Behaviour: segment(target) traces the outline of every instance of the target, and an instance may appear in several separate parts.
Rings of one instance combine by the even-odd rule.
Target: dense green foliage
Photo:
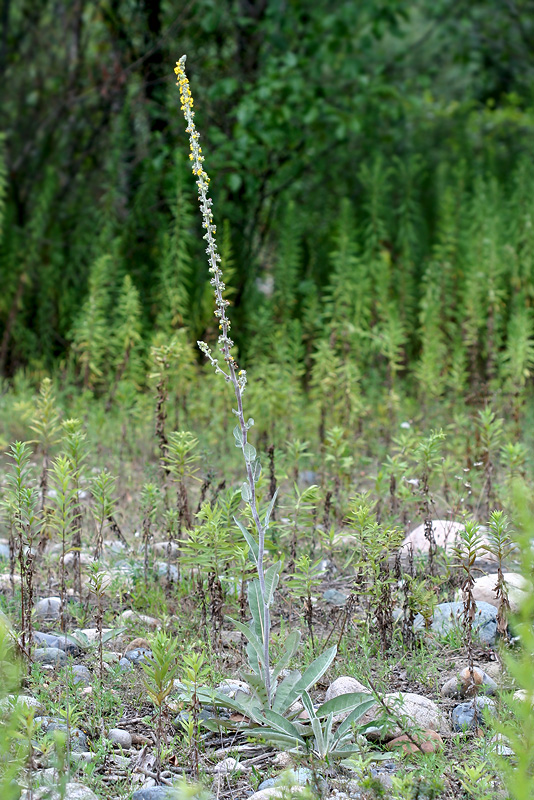
[[[150,344],[166,342],[177,330],[186,365],[199,360],[192,346],[197,338],[214,339],[207,268],[184,154],[185,136],[171,67],[186,52],[212,185],[226,279],[233,287],[235,334],[241,356],[271,387],[269,416],[276,417],[277,382],[283,383],[282,404],[287,402],[287,383],[310,390],[324,411],[338,405],[347,424],[361,412],[359,397],[386,385],[391,408],[405,385],[425,399],[452,393],[481,397],[489,389],[503,388],[516,415],[534,358],[531,300],[534,254],[531,84],[534,6],[530,0],[504,4],[494,0],[466,3],[390,0],[336,3],[269,0],[253,4],[204,0],[189,5],[163,0],[112,0],[100,3],[4,2],[1,46],[0,257],[0,366],[6,376],[25,366],[35,378],[60,365],[62,376],[114,401],[147,382]]]

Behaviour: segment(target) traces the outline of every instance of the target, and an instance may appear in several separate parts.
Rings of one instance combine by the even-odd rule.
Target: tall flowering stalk
[[[222,366],[204,341],[197,342],[200,349],[210,361],[216,372],[222,375],[226,381],[233,385],[238,410],[232,409],[238,420],[234,433],[236,444],[242,450],[246,468],[247,479],[242,488],[243,499],[250,504],[258,536],[258,543],[251,541],[245,528],[238,523],[246,538],[256,561],[263,609],[263,677],[269,703],[271,699],[271,681],[269,660],[270,604],[277,578],[273,581],[269,579],[267,587],[264,566],[264,553],[265,535],[272,505],[263,524],[259,516],[255,486],[261,470],[255,449],[248,441],[248,432],[254,421],[250,419],[245,421],[242,398],[247,383],[246,370],[240,370],[231,352],[234,343],[229,336],[231,324],[226,312],[229,302],[223,296],[225,285],[220,267],[221,257],[218,252],[215,236],[216,227],[213,223],[212,200],[208,197],[209,177],[203,166],[204,158],[199,142],[200,136],[194,122],[193,99],[185,69],[186,56],[182,55],[174,70],[177,77],[177,84],[180,90],[181,106],[187,125],[186,131],[189,135],[190,147],[189,159],[192,163],[192,171],[196,178],[199,203],[205,230],[204,238],[208,244],[206,249],[211,276],[210,283],[213,287],[215,299],[215,315],[219,323],[218,347],[226,367]]]

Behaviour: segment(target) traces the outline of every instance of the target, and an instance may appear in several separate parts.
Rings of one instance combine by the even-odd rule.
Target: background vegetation
[[[0,369],[8,377],[23,367],[34,384],[50,371],[99,395],[116,395],[118,384],[146,385],[149,346],[178,331],[184,343],[213,339],[212,304],[198,219],[191,213],[195,188],[186,177],[183,124],[171,67],[186,51],[213,192],[241,360],[265,376],[276,361],[278,376],[329,397],[328,381],[349,387],[352,404],[357,384],[370,392],[387,387],[393,407],[398,392],[430,398],[452,393],[479,398],[505,388],[511,398],[527,381],[534,356],[531,305],[534,250],[531,146],[534,9],[533,2],[406,2],[402,0],[327,3],[273,0],[258,2],[112,0],[97,2],[3,1],[0,53],[2,155],[0,281]]]

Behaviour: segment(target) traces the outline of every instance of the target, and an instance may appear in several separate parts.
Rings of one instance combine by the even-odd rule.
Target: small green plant
[[[37,492],[33,486],[33,473],[30,465],[31,451],[28,444],[23,442],[15,442],[10,448],[8,455],[12,462],[11,468],[6,477],[7,490],[3,505],[11,530],[15,533],[21,585],[21,647],[28,660],[31,660],[31,648],[33,643],[32,624],[34,557],[34,540],[40,527],[40,521],[37,515],[38,497]]]
[[[109,586],[109,578],[102,570],[98,563],[91,564],[89,579],[89,589],[96,599],[96,620],[98,640],[98,651],[99,679],[101,685],[103,681],[103,618],[104,612],[103,603],[106,591]]]
[[[455,551],[463,577],[461,586],[463,602],[463,623],[468,664],[473,689],[476,693],[474,675],[473,626],[475,619],[477,606],[473,594],[473,587],[475,579],[475,562],[481,551],[482,537],[477,523],[470,521],[465,524],[464,529],[459,533],[457,545]],[[475,702],[474,707],[476,717],[477,707]]]
[[[174,682],[178,669],[177,659],[178,651],[178,641],[172,638],[164,631],[160,629],[151,642],[151,649],[152,655],[148,662],[142,664],[144,675],[144,685],[149,696],[157,711],[155,730],[156,740],[156,757],[155,772],[159,783],[161,778],[161,758],[164,727],[164,712],[167,699],[174,687]]]
[[[92,510],[96,531],[94,558],[98,559],[102,556],[103,542],[103,532],[105,524],[114,519],[115,504],[113,496],[113,492],[116,479],[105,470],[101,470],[91,481],[91,493],[93,501]]]
[[[490,516],[487,536],[490,542],[483,546],[484,550],[494,556],[497,562],[497,570],[495,590],[495,594],[498,601],[497,632],[506,639],[510,606],[507,587],[504,578],[504,563],[510,556],[514,549],[509,533],[509,520],[503,511],[494,511]]]
[[[74,493],[72,528],[72,539],[71,548],[73,553],[74,595],[80,602],[82,597],[81,572],[81,561],[80,557],[82,540],[83,517],[80,499],[81,486],[84,479],[84,469],[88,454],[87,437],[79,419],[68,419],[63,422],[64,435],[63,442],[64,453],[69,459],[72,476],[71,483]]]
[[[149,547],[152,536],[152,529],[158,515],[161,501],[161,492],[156,483],[148,482],[143,485],[141,495],[141,507],[143,514],[142,525],[143,547],[143,566],[145,587],[148,587],[149,557]]]
[[[177,506],[179,517],[179,527],[178,532],[180,537],[182,524],[187,530],[191,528],[192,524],[188,484],[193,479],[198,480],[196,474],[198,470],[198,456],[195,451],[198,446],[198,439],[188,431],[172,432],[167,439],[166,454],[163,459],[165,463],[173,481],[177,484]]]
[[[61,600],[60,617],[60,628],[63,633],[66,629],[66,558],[71,546],[70,541],[75,517],[78,512],[78,500],[77,491],[73,481],[72,461],[65,455],[60,455],[52,463],[50,473],[50,482],[55,493],[54,498],[50,501],[49,512],[47,517],[49,528],[58,534],[61,543],[60,580],[60,596]]]
[[[51,450],[60,440],[59,434],[61,430],[60,419],[52,383],[49,378],[44,378],[41,384],[34,414],[31,420],[30,427],[37,437],[35,443],[42,454],[43,459],[40,480],[40,512],[44,510],[48,485],[48,468]]]
[[[182,725],[184,732],[188,749],[193,761],[193,777],[198,780],[199,770],[199,716],[201,708],[199,697],[200,685],[206,680],[208,673],[208,667],[205,663],[205,658],[203,652],[194,652],[183,655],[184,666],[183,675],[183,683],[188,699],[188,712],[187,719],[182,721]]]
[[[315,644],[313,628],[314,613],[312,592],[319,587],[321,579],[320,576],[320,559],[313,564],[308,555],[302,555],[295,564],[295,568],[294,573],[287,578],[286,585],[292,597],[301,601],[303,605],[304,613],[304,619],[307,625],[311,641],[312,649],[315,655]]]

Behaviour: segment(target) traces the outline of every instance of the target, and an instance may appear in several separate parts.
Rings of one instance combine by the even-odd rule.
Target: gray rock
[[[239,694],[250,696],[251,692],[250,688],[246,682],[235,679],[225,679],[217,686],[217,690],[233,699]]]
[[[80,648],[76,644],[60,634],[52,634],[38,631],[34,631],[33,633],[35,644],[60,649],[69,654],[76,654]]]
[[[126,658],[122,657],[119,662],[119,665],[121,672],[128,672],[133,670],[133,665],[131,661]]]
[[[168,572],[168,567],[166,562],[157,562],[155,565],[155,571],[158,577],[166,579]],[[170,572],[170,581],[174,583],[178,582],[179,577],[179,573],[177,567],[171,564],[169,572]]]
[[[61,603],[61,599],[58,597],[48,597],[43,599],[36,603],[34,610],[35,616],[40,619],[58,619],[60,615]]]
[[[150,659],[152,655],[152,651],[148,649],[144,648],[140,648],[126,652],[124,657],[133,664],[148,663],[148,659]]]
[[[481,601],[477,604],[477,612],[473,624],[473,628],[482,643],[491,646],[495,644],[497,633],[497,607]],[[444,635],[460,625],[463,612],[463,603],[459,602],[440,603],[435,608],[431,628],[434,633]],[[414,630],[420,630],[424,628],[424,619],[419,613],[414,620]]]
[[[9,546],[3,543],[0,543],[0,559],[4,560],[8,560],[9,558]]]
[[[75,685],[87,686],[91,685],[92,677],[91,673],[87,667],[83,665],[72,665],[73,681]]]
[[[485,725],[483,714],[484,709],[488,709],[493,713],[495,709],[495,705],[494,701],[486,697],[477,697],[476,699],[468,702],[462,703],[455,707],[452,713],[452,724],[453,730],[458,732],[473,729],[475,726],[475,704],[476,706],[477,723],[476,727],[481,727]]]
[[[132,800],[171,800],[172,797],[175,797],[175,793],[172,787],[160,786],[155,786],[150,788],[140,789],[134,792],[132,796]]]
[[[32,800],[99,800],[96,794],[90,789],[82,784],[75,782],[67,782],[64,797],[57,789],[46,786],[32,791]],[[26,789],[21,795],[21,800],[28,800],[28,793]]]
[[[282,785],[289,781],[302,786],[308,786],[313,787],[314,783],[314,777],[312,771],[306,768],[299,767],[297,768],[287,770],[275,777],[264,780],[258,787],[258,791]]]
[[[33,652],[33,658],[35,662],[45,665],[59,665],[64,666],[67,662],[67,655],[63,650],[52,647],[47,647],[43,648],[36,648]]]
[[[84,753],[88,751],[88,742],[86,734],[78,728],[70,728],[70,746],[73,753]],[[45,718],[38,718],[41,722],[41,728],[47,735],[55,731],[59,731],[68,734],[68,728],[65,723]]]
[[[127,576],[133,577],[137,575],[141,575],[141,565],[133,564],[126,560],[118,560],[113,566],[113,571],[121,574]]]
[[[335,606],[339,607],[343,607],[346,603],[348,599],[347,595],[335,589],[327,589],[323,594],[323,599],[328,603]]]
[[[29,711],[33,709],[41,709],[42,707],[39,701],[31,696],[27,695],[7,695],[6,697],[0,699],[0,713],[12,709],[17,709],[23,712]]]
[[[112,743],[121,747],[126,750],[131,748],[132,744],[132,737],[130,733],[126,730],[120,729],[111,729],[108,734],[108,738]]]

